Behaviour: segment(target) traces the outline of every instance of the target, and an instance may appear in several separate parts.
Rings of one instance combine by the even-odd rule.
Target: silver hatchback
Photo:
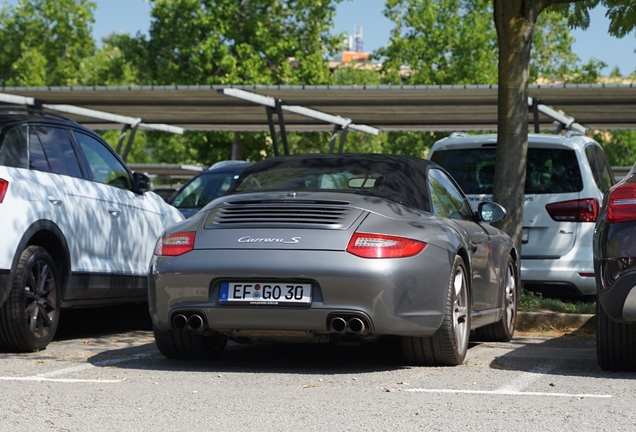
[[[594,226],[604,194],[614,183],[609,163],[600,145],[589,137],[570,133],[564,135],[537,134],[529,136],[523,219],[521,262],[521,279],[528,290],[566,297],[596,295],[592,250],[592,242]],[[454,133],[449,137],[436,142],[431,150],[429,158],[449,171],[465,192],[471,205],[476,208],[479,203],[492,200],[497,135],[470,135],[462,133]]]

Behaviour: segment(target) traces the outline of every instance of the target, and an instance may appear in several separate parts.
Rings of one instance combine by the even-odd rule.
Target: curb
[[[528,332],[537,331],[541,332],[550,331],[572,332],[579,330],[583,330],[595,332],[596,328],[595,314],[578,314],[534,312],[518,312],[515,328],[518,331],[524,331]]]

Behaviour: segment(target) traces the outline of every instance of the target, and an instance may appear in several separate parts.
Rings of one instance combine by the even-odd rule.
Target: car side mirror
[[[481,221],[490,222],[496,222],[500,221],[504,219],[506,215],[506,211],[504,207],[497,203],[493,202],[481,202],[478,207],[478,215]]]
[[[145,174],[137,172],[133,172],[133,192],[140,194],[143,194],[151,190],[151,181],[149,176]]]

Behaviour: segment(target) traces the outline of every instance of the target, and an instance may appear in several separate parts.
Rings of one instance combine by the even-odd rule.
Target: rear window
[[[525,194],[545,194],[578,192],[584,189],[580,170],[574,150],[562,149],[529,148],[526,173]],[[493,188],[496,148],[491,148],[444,150],[434,152],[431,159],[447,170],[454,178],[466,194],[493,194]]]
[[[363,190],[382,189],[385,177],[380,173],[372,170],[349,168],[325,168],[320,170],[313,168],[287,168],[273,171],[260,172],[252,174],[243,180],[241,184],[235,189],[239,191],[267,190],[276,191],[284,191],[305,189],[354,192]]]
[[[333,193],[356,194],[387,199],[411,208],[430,211],[430,203],[426,178],[426,171],[431,164],[428,160],[401,155],[375,154],[349,154],[322,154],[283,156],[261,161],[245,169],[235,184],[229,189],[228,194],[267,191],[323,191]]]

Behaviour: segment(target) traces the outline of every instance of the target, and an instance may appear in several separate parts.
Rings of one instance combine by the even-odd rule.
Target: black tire
[[[162,331],[153,326],[153,330],[156,344],[160,352],[166,357],[172,359],[211,359],[218,358],[222,353],[228,341],[222,337],[208,336],[204,336],[191,331],[183,330],[176,330]]]
[[[402,350],[407,362],[414,365],[429,366],[455,366],[461,364],[464,360],[467,352],[471,328],[470,305],[467,278],[465,265],[461,257],[456,255],[452,268],[449,284],[444,316],[440,327],[432,337],[401,337]]]
[[[597,333],[597,357],[599,366],[604,370],[611,371],[636,371],[636,324],[631,323],[629,324],[616,322],[609,318],[605,312],[600,301],[597,298],[596,307]]]
[[[0,348],[7,351],[16,352],[31,352],[44,349],[53,339],[58,325],[61,305],[59,280],[58,271],[50,255],[44,248],[36,246],[29,246],[21,254],[12,283],[11,291],[0,312]]]
[[[504,284],[503,301],[502,307],[503,311],[501,319],[496,322],[474,330],[477,340],[489,342],[507,342],[511,340],[514,334],[517,312],[518,288],[514,260],[509,256]]]

